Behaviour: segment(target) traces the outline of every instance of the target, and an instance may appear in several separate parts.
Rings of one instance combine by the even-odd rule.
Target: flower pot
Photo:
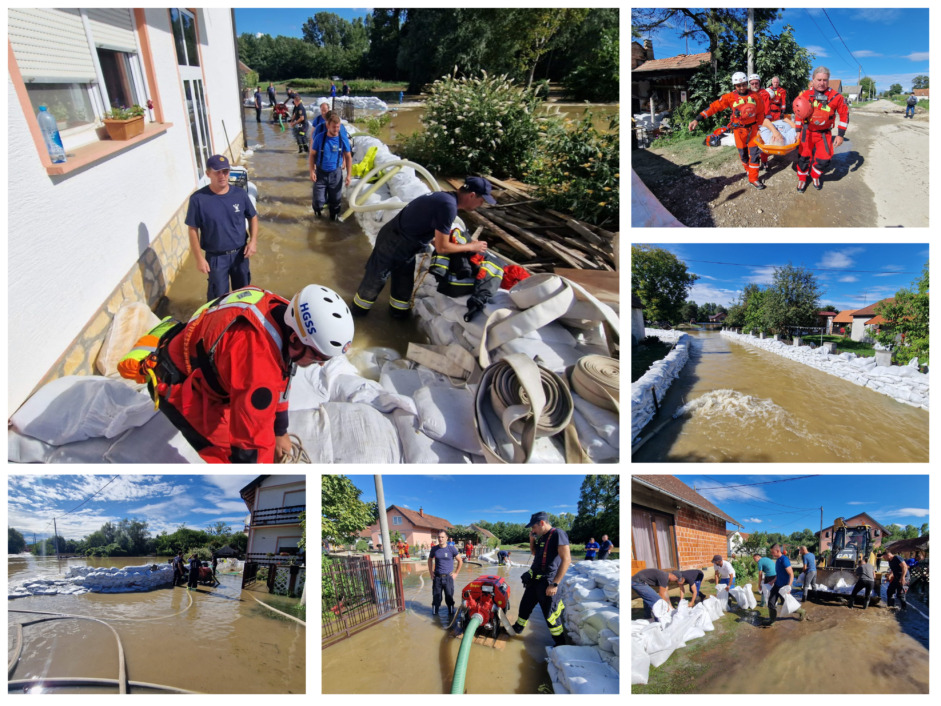
[[[118,141],[125,141],[143,133],[144,129],[144,116],[138,116],[125,120],[119,120],[107,118],[103,120],[110,139]]]

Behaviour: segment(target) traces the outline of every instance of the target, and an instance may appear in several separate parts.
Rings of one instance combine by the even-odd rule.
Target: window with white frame
[[[76,147],[98,139],[94,129],[112,106],[142,105],[147,101],[132,10],[123,8],[56,9],[52,8],[13,8],[8,11],[8,30],[9,40],[34,113],[44,104],[55,118],[67,149]]]
[[[403,523],[403,518],[400,516],[393,516],[392,519],[393,520],[392,524],[395,525],[402,525]]]

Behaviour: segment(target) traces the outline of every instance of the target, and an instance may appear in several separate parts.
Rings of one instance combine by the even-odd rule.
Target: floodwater
[[[443,603],[439,617],[431,614],[431,580],[427,572],[427,562],[404,564],[409,572],[403,579],[408,610],[325,649],[322,654],[323,693],[392,693],[449,694],[460,641],[447,628],[450,621]],[[523,634],[499,640],[499,646],[472,644],[465,681],[466,694],[536,694],[542,684],[552,690],[546,664],[545,648],[554,644],[540,610],[537,605]],[[469,582],[479,575],[499,575],[506,579],[510,588],[511,607],[507,614],[511,623],[516,619],[518,604],[524,591],[519,578],[526,569],[519,567],[478,566],[465,564],[455,582],[455,604],[460,605],[460,593]]]
[[[181,587],[134,593],[34,596],[9,601],[8,648],[12,654],[15,637],[13,625],[44,617],[12,612],[16,610],[52,611],[92,617],[105,621],[117,631],[124,646],[128,679],[207,693],[305,693],[306,661],[306,628],[259,605],[251,597],[251,591],[241,591],[241,575],[222,575],[219,587],[202,586],[191,592]],[[65,618],[23,627],[24,650],[11,679],[67,677],[116,679],[118,675],[118,651],[113,634],[102,624]],[[8,557],[10,587],[35,578],[63,578],[69,566],[124,566],[166,561],[149,557],[137,557],[59,560],[18,555]],[[263,588],[255,592],[258,598],[284,611],[293,599],[278,601]],[[115,693],[116,687],[86,687],[81,693]],[[68,693],[79,692],[70,686]]]
[[[666,421],[665,425],[631,457],[633,461],[776,462],[928,462],[928,412],[897,402],[889,397],[758,348],[730,341],[716,332],[692,331],[691,358],[662,401],[660,411],[640,435],[645,437]],[[671,416],[685,403],[689,411],[670,423]]]

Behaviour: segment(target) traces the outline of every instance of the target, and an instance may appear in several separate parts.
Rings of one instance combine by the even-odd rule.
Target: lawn
[[[652,337],[648,337],[643,343],[636,348],[632,350],[631,363],[631,381],[633,382],[642,377],[652,364],[658,360],[663,359],[670,351],[672,347],[668,344],[663,342],[658,339],[652,341]]]
[[[862,357],[870,357],[874,356],[875,352],[873,348],[873,344],[855,341],[849,338],[837,335],[822,335],[822,342],[833,342],[837,343],[837,353],[850,352]],[[811,335],[804,338],[805,343],[813,343],[818,346],[821,344],[821,335]]]

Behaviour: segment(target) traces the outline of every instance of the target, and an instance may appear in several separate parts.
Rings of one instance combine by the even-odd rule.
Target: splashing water
[[[778,422],[782,420],[788,415],[783,409],[770,400],[743,394],[737,391],[729,389],[722,389],[710,392],[682,406],[673,416],[677,418],[686,414],[712,420],[716,419],[733,418],[742,421]]]

